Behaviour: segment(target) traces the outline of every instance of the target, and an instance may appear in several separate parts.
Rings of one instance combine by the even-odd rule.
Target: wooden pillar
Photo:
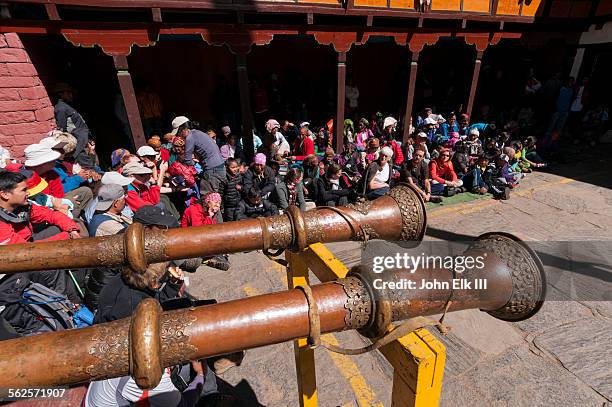
[[[406,110],[404,120],[402,143],[405,145],[410,137],[410,124],[412,116],[416,79],[418,64],[419,52],[412,52],[409,81],[408,88],[406,106]]]
[[[126,56],[114,56],[113,59],[115,67],[117,71],[117,76],[124,104],[127,114],[134,146],[136,148],[146,145],[146,139],[144,133],[138,106],[132,80],[131,76],[128,70],[128,64]]]
[[[344,117],[345,105],[346,67],[346,52],[338,52],[337,73],[337,102],[336,119],[334,125],[335,128],[336,142],[335,146],[336,150],[336,154],[342,152],[343,148]]]
[[[472,111],[477,87],[478,83],[479,74],[481,66],[481,62],[483,54],[483,51],[478,50],[474,68],[472,80],[470,90],[469,98],[466,112],[465,113],[471,116]]]
[[[237,53],[236,57],[238,80],[240,99],[242,123],[242,143],[247,163],[253,162],[254,153],[253,130],[253,122],[251,113],[250,96],[247,67],[246,62],[246,53]]]

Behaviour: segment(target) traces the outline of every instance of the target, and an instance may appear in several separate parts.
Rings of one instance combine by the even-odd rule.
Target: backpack
[[[82,305],[76,305],[69,301],[66,297],[47,287],[39,283],[30,283],[27,288],[23,291],[19,303],[34,315],[38,319],[44,323],[43,327],[38,330],[42,332],[47,331],[58,331],[88,326],[93,325],[93,315],[88,308]]]

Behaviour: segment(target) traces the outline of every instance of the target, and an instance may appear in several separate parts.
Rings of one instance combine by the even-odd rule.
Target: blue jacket
[[[68,175],[68,174],[63,166],[60,161],[56,161],[55,165],[54,170],[58,175],[62,183],[65,193],[73,190],[81,186],[81,185],[85,180],[78,175]]]

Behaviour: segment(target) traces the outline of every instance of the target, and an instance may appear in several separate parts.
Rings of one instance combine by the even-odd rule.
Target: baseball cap
[[[124,156],[125,156],[130,154],[128,150],[121,148],[112,152],[111,157],[111,164],[113,168],[119,165]]]
[[[178,116],[173,119],[171,125],[172,125],[172,129],[171,133],[172,135],[176,135],[180,126],[190,121],[189,120],[188,118],[184,116]]]
[[[134,177],[126,177],[119,173],[114,171],[110,171],[103,174],[101,181],[103,185],[113,185],[111,184],[122,186],[126,186],[130,184],[134,181]]]
[[[141,163],[132,161],[123,166],[123,174],[129,175],[150,174],[152,173],[152,170],[143,166]]]
[[[160,226],[168,228],[173,228],[179,226],[178,222],[174,217],[164,210],[156,206],[148,205],[142,207],[135,212],[133,217],[133,221],[140,223],[146,226]]]
[[[156,156],[157,154],[154,149],[150,146],[146,145],[147,146],[141,146],[137,151],[137,155],[141,157],[146,156]]]
[[[109,209],[114,202],[121,199],[125,197],[125,193],[123,188],[119,185],[113,184],[106,185],[102,185],[99,190],[96,199],[96,205],[95,207],[96,211],[104,211]]]

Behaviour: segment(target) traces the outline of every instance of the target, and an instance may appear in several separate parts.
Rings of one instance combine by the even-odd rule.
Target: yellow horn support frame
[[[394,368],[392,399],[392,407],[438,407],[441,391],[446,355],[445,346],[426,329],[421,328],[381,348],[381,352]],[[299,252],[286,252],[288,285],[290,289],[309,284],[308,271],[312,271],[322,283],[346,277],[349,269],[340,261],[321,243],[316,243]],[[314,351],[310,348],[306,338],[294,341],[294,349],[300,407],[314,407],[318,406]],[[380,401],[372,400],[370,395],[356,394],[357,403],[362,407],[383,406]],[[352,385],[357,394],[361,388],[367,386],[362,378]],[[348,356],[336,355],[340,359],[347,358],[344,364],[355,365]]]

